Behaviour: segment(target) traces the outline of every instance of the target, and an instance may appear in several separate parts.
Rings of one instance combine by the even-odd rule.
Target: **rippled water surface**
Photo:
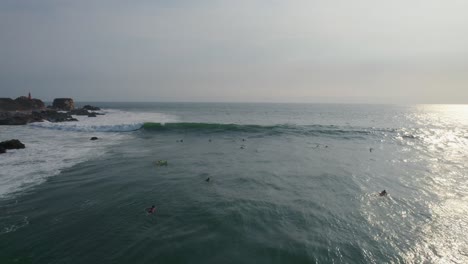
[[[26,149],[10,151],[0,156],[0,263],[468,263],[468,257],[468,165],[468,105],[425,105],[403,106],[366,105],[250,104],[138,103],[101,103],[105,115],[68,123],[43,123],[16,127],[0,126],[0,140],[18,138],[26,144]],[[155,215],[147,215],[144,209],[154,204],[157,208]],[[167,160],[168,166],[157,166],[157,160]],[[389,193],[385,198],[377,195],[384,189]],[[98,141],[88,141],[91,136],[99,137]]]

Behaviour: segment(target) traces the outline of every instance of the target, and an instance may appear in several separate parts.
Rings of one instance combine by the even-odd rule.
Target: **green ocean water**
[[[97,119],[87,119],[71,124],[43,124],[20,127],[0,127],[0,139],[20,138],[28,148],[0,155],[0,263],[466,263],[468,259],[468,240],[465,235],[468,225],[468,189],[467,185],[468,135],[468,107],[437,105],[402,106],[374,105],[133,103],[100,103],[107,113]],[[154,204],[158,210],[149,216],[144,209]],[[390,194],[386,198],[376,195],[384,189]],[[157,166],[158,159],[168,161],[168,166]],[[90,136],[98,136],[99,140],[90,142]]]

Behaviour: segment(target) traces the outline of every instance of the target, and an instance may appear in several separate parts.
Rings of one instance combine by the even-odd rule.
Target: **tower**
[[[28,98],[30,101],[32,99],[31,94],[29,91]]]

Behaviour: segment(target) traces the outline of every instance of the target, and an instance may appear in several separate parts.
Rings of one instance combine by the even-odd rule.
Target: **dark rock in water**
[[[96,137],[91,137],[90,140],[98,140],[98,138]]]
[[[6,153],[6,149],[2,147],[0,147],[0,154]]]
[[[105,114],[94,112],[90,112],[86,109],[85,108],[81,108],[79,109],[75,109],[70,111],[69,113],[72,115],[86,116],[91,117],[96,117],[98,115],[103,115]]]
[[[18,112],[0,112],[0,125],[24,125],[30,122],[31,116],[32,115],[24,113]]]
[[[52,110],[47,110],[49,111],[33,112],[31,116],[35,117],[35,121],[32,122],[36,122],[41,121],[46,120],[50,122],[61,122],[74,121],[78,121],[78,120],[74,118],[68,113],[63,113]]]
[[[93,111],[97,111],[102,110],[98,107],[97,107],[89,105],[86,105],[81,108],[83,109]]]
[[[53,122],[78,121],[78,120],[74,118],[68,113],[62,113],[55,110],[45,108],[44,104],[41,100],[28,98],[23,96],[14,100],[7,98],[0,98],[0,125],[24,125],[29,123],[46,121]],[[73,99],[63,99],[63,104],[66,106],[56,107],[62,99],[53,100],[55,109],[65,110],[69,108],[73,108]],[[86,113],[87,116],[89,113]]]
[[[0,147],[6,149],[24,149],[25,147],[25,145],[18,140],[17,139],[13,139],[11,140],[0,142]]]
[[[37,99],[29,98],[24,96],[20,96],[22,97],[19,97],[14,100],[10,98],[0,98],[0,111],[26,111],[43,110],[45,109],[45,105],[41,100]]]
[[[28,123],[39,122],[46,120],[53,122],[68,121],[74,121],[69,118],[74,119],[70,115],[61,113],[53,114],[49,113],[56,113],[55,111],[51,112],[52,111],[42,111],[40,112],[0,112],[0,125],[24,125]],[[61,120],[55,121],[52,117],[55,115],[62,117]],[[69,117],[68,119],[65,117]]]
[[[88,110],[84,109],[73,109],[75,110],[71,110],[69,113],[72,115],[88,116],[91,113]]]
[[[53,102],[53,108],[57,110],[70,111],[74,109],[74,102],[72,98],[55,98]]]

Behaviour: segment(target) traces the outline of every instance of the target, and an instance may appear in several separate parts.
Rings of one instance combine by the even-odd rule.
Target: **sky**
[[[71,97],[78,101],[174,101],[279,102],[407,103],[453,103],[468,104],[468,1],[464,0],[239,0],[200,0],[196,1],[166,0],[0,0],[0,97],[16,97],[31,92],[34,97],[49,101],[57,97]]]

